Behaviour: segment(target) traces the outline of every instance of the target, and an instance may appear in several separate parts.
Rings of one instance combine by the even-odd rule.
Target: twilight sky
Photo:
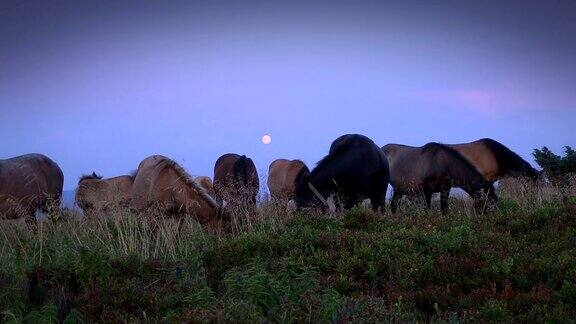
[[[547,0],[497,1],[360,1],[312,3],[308,1],[205,1],[0,0],[0,159],[37,151],[53,158],[65,172],[65,190],[73,189],[80,174],[96,171],[108,177],[131,172],[143,158],[152,154],[164,154],[183,164],[193,175],[212,175],[213,164],[220,155],[231,151],[252,156],[263,178],[274,158],[300,158],[311,165],[325,155],[332,140],[344,133],[363,133],[382,145],[393,142],[419,146],[431,141],[457,143],[492,136],[532,162],[531,150],[544,145],[559,153],[564,145],[576,145],[576,2]],[[273,137],[271,145],[263,145],[259,139],[267,132]]]

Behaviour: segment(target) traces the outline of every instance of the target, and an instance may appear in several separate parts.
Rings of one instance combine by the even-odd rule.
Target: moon
[[[272,137],[268,134],[264,134],[266,135],[262,136],[261,140],[263,144],[267,145],[271,143],[272,139]]]

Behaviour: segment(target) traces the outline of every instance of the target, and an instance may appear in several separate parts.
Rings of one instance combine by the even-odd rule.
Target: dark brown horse
[[[506,176],[511,176],[515,177],[520,176],[527,177],[533,180],[537,180],[541,172],[534,169],[528,162],[524,160],[518,155],[502,144],[490,138],[485,138],[473,142],[457,144],[445,144],[456,150],[475,166],[488,183],[485,191],[494,203],[498,200],[493,185],[493,183]]]
[[[252,160],[244,155],[240,155],[232,153],[222,155],[216,162],[214,169],[214,181],[213,185],[216,196],[220,201],[234,207],[255,207],[256,203],[256,199],[259,189],[259,177],[255,166]]]
[[[132,193],[131,207],[137,211],[151,213],[161,216],[181,217],[187,215],[194,215],[199,223],[211,230],[217,231],[229,225],[227,214],[221,212],[220,206],[201,185],[194,181],[184,168],[174,161],[161,155],[153,155],[143,160],[139,165],[133,186]]]
[[[295,197],[296,203],[299,208],[317,205],[327,207],[327,201],[330,196],[335,195],[342,199],[344,209],[349,209],[358,204],[365,198],[370,199],[373,209],[377,210],[385,205],[386,192],[389,180],[389,172],[387,160],[380,148],[368,137],[356,134],[348,134],[340,137],[333,142],[328,155],[321,160],[310,174],[305,174],[296,186]],[[319,200],[322,205],[317,204]]]
[[[450,189],[454,187],[459,187],[475,199],[475,207],[479,210],[481,206],[481,190],[486,186],[486,182],[478,170],[466,159],[453,149],[444,145],[436,143],[429,143],[421,147],[415,147],[397,144],[387,144],[382,149],[388,160],[390,168],[392,186],[394,190],[391,206],[392,212],[396,212],[401,200],[404,195],[413,195],[419,192],[424,194],[428,209],[430,209],[432,193],[441,192],[441,210],[443,214],[448,213],[448,201]]]
[[[303,161],[297,160],[277,159],[270,164],[269,169],[267,182],[270,193],[273,199],[283,201],[287,201],[293,198],[297,183],[298,183],[300,178],[310,171]]]
[[[75,194],[76,204],[83,210],[85,214],[90,214],[98,210],[104,211],[118,207],[128,207],[130,204],[132,191],[135,175],[124,175],[105,179],[93,172],[91,175],[85,175],[80,178]]]
[[[59,211],[63,187],[63,173],[57,164],[49,158],[40,154],[30,154],[3,160],[0,160],[0,217],[10,219],[25,217],[27,223],[32,224],[36,224],[35,212],[39,209],[46,213],[53,214]]]

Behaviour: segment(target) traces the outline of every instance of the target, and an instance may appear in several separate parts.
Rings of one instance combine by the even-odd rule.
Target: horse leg
[[[400,190],[394,189],[391,203],[391,209],[392,213],[396,213],[398,208],[400,207],[400,203],[403,195],[403,192]]]
[[[441,198],[440,196],[441,204],[441,212],[444,216],[445,215],[448,213],[449,209],[449,198],[450,188],[443,188],[441,191]]]
[[[488,211],[491,212],[495,212],[497,207],[498,201],[498,196],[496,195],[496,191],[493,184],[490,184],[490,186],[486,187],[485,191],[486,191],[488,199]]]
[[[431,201],[433,192],[429,190],[425,189],[424,188],[424,193],[427,209],[430,210],[431,208]]]
[[[49,195],[47,195],[43,200],[41,209],[44,214],[46,214],[47,218],[51,221],[53,222],[58,221],[61,204],[61,198],[57,197],[55,198]]]
[[[25,216],[25,222],[28,228],[33,230],[34,232],[38,227],[38,222],[36,218],[35,211],[35,210],[31,211],[28,211]]]
[[[347,197],[343,199],[344,201],[344,210],[351,210],[357,203],[355,198],[349,197]]]
[[[370,201],[372,206],[372,210],[375,212],[383,211],[385,210],[386,200],[386,191],[383,192],[385,193],[378,193],[374,195],[370,198]]]

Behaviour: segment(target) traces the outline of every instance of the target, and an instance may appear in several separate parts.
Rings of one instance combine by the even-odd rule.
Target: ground
[[[512,192],[502,195],[496,214],[475,215],[466,202],[454,201],[449,216],[441,216],[437,208],[430,212],[423,211],[419,205],[409,205],[398,214],[376,213],[360,208],[334,216],[287,213],[277,206],[266,204],[254,215],[237,216],[239,223],[232,234],[209,234],[193,221],[187,220],[179,233],[171,220],[163,222],[154,230],[140,218],[122,211],[93,220],[80,219],[70,215],[54,223],[45,220],[36,231],[5,225],[0,228],[0,309],[3,322],[64,322],[209,321],[333,322],[350,321],[483,321],[564,322],[576,319],[576,198],[571,194],[560,193],[548,195]]]

